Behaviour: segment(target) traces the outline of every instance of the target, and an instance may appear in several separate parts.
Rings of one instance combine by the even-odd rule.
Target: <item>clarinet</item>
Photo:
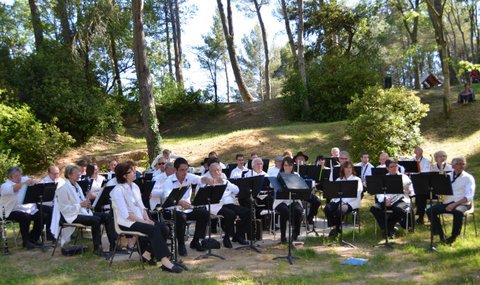
[[[6,220],[6,216],[5,207],[1,207],[3,208],[2,213],[2,227],[3,245],[3,255],[8,255],[10,254],[8,246],[7,227]]]

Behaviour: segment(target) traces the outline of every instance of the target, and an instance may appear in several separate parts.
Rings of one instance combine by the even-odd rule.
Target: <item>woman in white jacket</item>
[[[361,194],[363,190],[363,186],[361,178],[355,176],[355,171],[352,162],[348,161],[342,163],[340,171],[340,177],[335,181],[358,181],[357,194],[357,198],[342,198],[342,205],[340,205],[340,199],[338,198],[333,199],[326,205],[324,209],[325,215],[327,219],[328,227],[333,227],[329,234],[329,237],[336,237],[339,233],[342,222],[341,220],[341,216],[344,216],[349,213],[354,209],[360,208],[361,200]]]
[[[174,264],[169,260],[170,252],[166,243],[166,239],[168,231],[165,225],[159,222],[155,222],[150,219],[146,211],[141,198],[141,194],[138,186],[133,182],[136,177],[136,171],[133,162],[119,163],[115,169],[115,173],[118,183],[110,194],[113,208],[115,212],[116,222],[122,230],[129,231],[135,231],[143,233],[147,235],[150,248],[144,252],[143,257],[149,261],[156,257],[162,264],[161,270],[175,273],[179,273],[184,270],[180,265]]]

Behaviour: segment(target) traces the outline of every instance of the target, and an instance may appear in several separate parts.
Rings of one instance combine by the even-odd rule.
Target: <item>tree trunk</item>
[[[60,20],[61,30],[61,34],[64,45],[71,50],[73,49],[73,38],[71,28],[70,28],[68,12],[68,7],[67,0],[58,0],[57,3],[57,16],[58,16]]]
[[[40,49],[43,42],[43,29],[42,24],[40,18],[38,6],[38,0],[29,0],[29,3],[31,14],[32,25],[34,34],[35,42],[35,46],[37,51]]]
[[[227,25],[227,18],[226,18],[222,2],[222,0],[217,0],[220,16],[225,37],[228,52],[233,71],[238,88],[241,95],[244,101],[249,102],[253,100],[253,98],[250,94],[244,81],[240,68],[235,49],[233,28],[233,24],[230,0],[227,0],[228,26]]]
[[[143,8],[144,4],[143,0],[132,0],[133,32],[133,41],[134,45],[133,49],[135,62],[135,66],[140,96],[140,102],[142,110],[144,128],[147,144],[149,158],[152,159],[156,157],[161,151],[161,137],[159,131],[154,98],[152,92],[153,86],[148,64],[145,42],[145,38],[143,24]]]
[[[293,57],[296,57],[297,55],[294,38],[293,37],[293,33],[292,33],[289,20],[289,16],[285,0],[281,0],[282,12],[285,24],[286,32],[288,37],[288,41],[292,54]]]
[[[269,61],[270,63],[269,56],[269,51],[266,31],[262,16],[260,10],[260,6],[258,2],[258,0],[254,0],[255,7],[262,35],[264,50],[265,58],[265,62],[264,66],[265,70],[265,95],[264,100],[270,100],[271,98],[271,89],[270,78]]]
[[[476,29],[475,12],[476,5],[474,3],[473,5],[469,7],[468,12],[469,12],[470,28],[470,49],[472,53],[472,63],[477,63],[477,53],[474,46],[474,41],[475,33]]]
[[[464,56],[461,57],[462,59],[470,61],[472,60],[472,56],[471,58],[468,50],[464,32],[462,28],[462,24],[460,20],[460,16],[458,14],[458,10],[455,8],[453,2],[452,5],[452,14],[456,25],[461,35],[464,51]]]
[[[307,89],[308,90],[307,86],[307,80],[305,67],[304,50],[303,38],[304,28],[304,19],[303,0],[297,0],[298,10],[298,34],[297,38],[298,44],[298,56],[297,54],[298,62],[298,66],[300,75],[306,91]],[[304,104],[304,110],[308,117],[308,114],[310,110],[308,95],[308,92],[307,90],[304,95],[305,96],[303,104]]]
[[[113,32],[109,32],[110,40],[111,58],[112,62],[114,75],[114,85],[116,86],[117,94],[118,96],[123,97],[123,88],[120,75],[120,71],[118,57],[115,39]]]
[[[164,3],[164,7],[165,27],[166,42],[167,48],[167,56],[168,64],[169,74],[173,79],[173,70],[172,61],[171,46],[171,42],[169,26],[170,16],[169,9],[169,5],[166,0]]]
[[[183,59],[182,50],[181,31],[180,20],[179,9],[180,9],[178,0],[174,0],[175,2],[174,16],[175,22],[176,36],[174,40],[176,41],[177,57],[175,62],[176,66],[176,75],[177,83],[179,91],[183,94],[184,93],[184,89],[183,66]]]
[[[447,43],[445,35],[443,20],[443,15],[444,7],[446,0],[426,0],[427,5],[430,18],[435,31],[436,41],[440,49],[440,52],[442,64],[442,72],[444,77],[443,88],[444,92],[443,101],[443,108],[444,114],[446,118],[450,118],[451,112],[451,105],[449,100],[450,94],[450,83],[449,62],[447,52]]]
[[[225,57],[223,60],[223,61],[225,73],[226,83],[226,89],[227,89],[226,93],[227,99],[227,103],[230,103],[230,88],[228,72],[227,67],[227,61]]]

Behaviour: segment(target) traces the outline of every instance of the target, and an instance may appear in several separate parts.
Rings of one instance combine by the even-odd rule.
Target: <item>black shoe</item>
[[[298,234],[293,234],[292,236],[292,240],[295,241],[299,240],[298,239]]]
[[[37,247],[41,247],[43,245],[41,241],[37,240],[36,241],[34,240],[30,240],[30,244],[31,243]]]
[[[200,242],[196,241],[197,242],[192,241],[190,244],[190,248],[195,249],[197,249],[195,250],[202,252],[207,250],[202,246]]]
[[[451,245],[456,241],[456,237],[452,236],[448,238],[445,240],[445,242],[446,244]]]
[[[338,231],[336,228],[334,228],[329,232],[329,236],[327,237],[332,238],[336,238],[339,232]]]
[[[229,237],[224,237],[223,240],[223,244],[225,248],[231,248],[233,247]]]
[[[156,266],[157,264],[156,260],[155,260],[152,258],[148,260],[144,257],[142,255],[142,260],[143,262],[149,264],[147,265]]]
[[[172,273],[180,273],[184,270],[183,269],[181,266],[174,264],[172,268],[171,269],[166,267],[167,266],[162,265],[160,270]]]
[[[249,243],[248,241],[242,238],[237,238],[236,241],[237,242],[241,245],[248,245]]]
[[[176,262],[173,263],[178,266],[183,268],[184,271],[188,271],[189,270],[187,266],[184,264],[182,260],[179,260]]]
[[[281,241],[279,242],[283,244],[287,243],[287,238],[285,236],[281,236]]]
[[[96,248],[93,252],[94,255],[101,257],[105,257],[105,255],[103,251],[103,249],[99,248],[97,250]]]
[[[36,245],[28,241],[23,243],[23,247],[28,250],[30,250],[36,248]]]
[[[311,225],[314,225],[314,222],[313,217],[311,218],[307,218],[307,223]]]
[[[420,216],[416,221],[416,225],[424,225],[424,220],[422,216],[420,219]]]
[[[185,246],[184,244],[182,245],[178,245],[178,253],[179,255],[184,257],[187,256],[187,251]]]

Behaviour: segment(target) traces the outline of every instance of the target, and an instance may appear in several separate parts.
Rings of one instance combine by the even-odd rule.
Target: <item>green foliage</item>
[[[457,67],[459,76],[462,76],[465,82],[470,82],[470,78],[468,73],[476,69],[476,70],[480,70],[480,64],[475,64],[468,61],[464,61],[462,60],[457,63]]]
[[[73,58],[68,51],[54,46],[50,48],[46,47],[39,52],[31,55],[21,62],[16,71],[16,83],[23,100],[28,103],[38,118],[44,122],[50,122],[55,120],[56,125],[63,131],[67,131],[80,143],[87,141],[91,136],[118,132],[122,130],[120,114],[122,105],[117,103],[113,98],[105,93],[94,79],[91,73],[85,71],[81,63]]]
[[[28,106],[11,107],[0,103],[0,155],[1,159],[0,174],[3,175],[4,167],[21,164],[25,170],[37,170],[46,166],[54,160],[56,156],[63,153],[70,145],[74,143],[74,139],[69,134],[62,132],[52,123],[41,124],[35,117]]]
[[[351,97],[355,94],[361,94],[363,90],[368,86],[375,85],[379,79],[373,65],[375,64],[374,55],[371,57],[360,57],[348,55],[340,55],[330,54],[324,56],[319,63],[314,62],[308,65],[307,72],[308,92],[303,86],[300,76],[296,73],[292,73],[288,74],[286,82],[283,88],[285,106],[291,120],[292,119],[302,119],[309,118],[314,121],[323,122],[341,120],[347,118],[347,104],[351,102]],[[307,93],[311,109],[310,114],[305,114],[303,107],[303,101]]]
[[[7,177],[7,169],[13,166],[17,166],[20,165],[19,159],[18,155],[16,155],[12,154],[10,149],[1,149],[0,152],[0,181],[6,181]]]
[[[348,105],[349,117],[349,124],[347,128],[347,132],[351,138],[351,157],[359,157],[361,152],[366,152],[374,156],[382,151],[386,151],[390,156],[396,156],[411,152],[412,148],[420,144],[421,140],[420,127],[420,120],[426,116],[430,106],[421,103],[419,98],[411,91],[404,88],[394,88],[385,90],[377,86],[367,88],[364,92],[363,97],[355,96],[352,102]]]

